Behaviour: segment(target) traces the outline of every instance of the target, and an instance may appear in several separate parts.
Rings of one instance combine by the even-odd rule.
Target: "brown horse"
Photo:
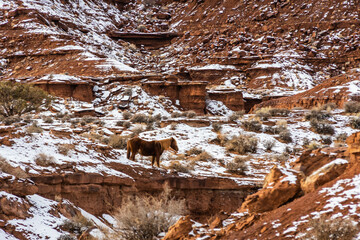
[[[176,140],[173,137],[168,139],[150,141],[146,141],[141,139],[137,137],[134,137],[127,142],[127,158],[131,160],[135,161],[135,155],[139,152],[141,155],[146,156],[152,156],[152,167],[154,164],[156,159],[157,166],[160,167],[160,157],[164,151],[170,149],[170,148],[178,152],[178,148]]]

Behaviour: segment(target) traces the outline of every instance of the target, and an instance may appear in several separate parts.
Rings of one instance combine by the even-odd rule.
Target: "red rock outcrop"
[[[262,102],[262,103],[255,105],[253,109],[265,107],[282,108],[286,108],[290,109],[296,107],[310,108],[332,102],[336,104],[337,106],[342,107],[344,103],[350,100],[359,100],[357,91],[358,87],[356,82],[360,80],[360,74],[356,70],[347,74],[331,78],[309,90],[289,97],[285,97]],[[351,85],[354,80],[354,86]]]
[[[178,100],[180,105],[184,110],[193,110],[200,114],[205,114],[205,104],[206,90],[207,82],[197,81],[175,81],[149,81],[142,84],[143,88],[152,95],[161,95],[169,97],[176,105]]]
[[[247,211],[251,213],[259,213],[269,211],[275,209],[284,204],[294,197],[299,193],[300,189],[300,176],[296,172],[291,170],[287,170],[281,167],[273,167],[270,173],[266,176],[264,185],[262,189],[256,193],[247,197],[239,210],[240,212]]]
[[[225,106],[234,111],[246,110],[245,109],[242,91],[230,90],[232,89],[228,90],[214,90],[208,91],[208,95],[210,99],[219,101],[223,102]]]
[[[46,91],[55,96],[61,97],[64,98],[72,98],[78,100],[87,102],[91,102],[94,98],[93,89],[94,83],[88,82],[81,82],[75,83],[67,82],[69,83],[64,82],[48,81],[41,81],[43,82],[38,82],[34,83],[34,85]]]
[[[190,216],[185,216],[187,217],[182,217],[172,226],[171,226],[163,239],[164,240],[177,240],[186,239],[186,237],[190,232],[192,229],[193,222],[191,220]]]

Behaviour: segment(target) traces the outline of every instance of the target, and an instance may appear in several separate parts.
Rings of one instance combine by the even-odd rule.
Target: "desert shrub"
[[[170,130],[176,130],[177,129],[177,125],[179,124],[175,123],[171,123],[170,128]]]
[[[210,161],[214,160],[213,156],[208,153],[209,152],[203,151],[201,153],[196,156],[194,160],[199,161]]]
[[[50,123],[50,124],[54,122],[53,118],[50,116],[45,116],[43,119],[44,122],[46,123]]]
[[[307,149],[312,150],[314,150],[320,148],[321,145],[317,142],[315,141],[311,141],[307,146],[306,144]]]
[[[215,132],[220,132],[222,128],[222,125],[219,123],[214,123],[213,122],[212,127]]]
[[[218,144],[222,146],[225,146],[228,141],[229,140],[227,135],[222,134],[218,133],[216,138],[211,140],[211,143],[216,144]]]
[[[24,114],[22,117],[24,122],[26,123],[30,123],[32,120],[32,116],[29,114]]]
[[[103,127],[105,124],[105,122],[101,120],[95,120],[94,123],[95,124],[101,127]]]
[[[258,144],[258,139],[255,137],[247,135],[241,135],[237,136],[233,136],[228,142],[227,140],[226,146],[225,146],[228,151],[233,151],[239,153],[239,154],[254,153],[256,152]]]
[[[175,111],[177,112],[172,112],[171,115],[172,118],[178,118],[182,116],[182,113],[180,112]]]
[[[60,144],[58,147],[58,152],[61,154],[66,155],[64,156],[68,155],[69,151],[76,149],[74,148],[76,147],[72,144]]]
[[[233,112],[231,116],[229,118],[230,121],[235,121],[242,117],[244,115],[244,111],[236,111],[238,112]]]
[[[248,131],[251,131],[258,132],[262,130],[262,125],[260,121],[256,119],[249,119],[251,120],[246,120],[242,121],[243,128]]]
[[[73,236],[72,236],[69,234],[61,234],[63,235],[59,235],[61,236],[56,239],[58,240],[77,240],[77,238]]]
[[[131,121],[131,122],[136,123],[147,123],[149,119],[150,118],[146,115],[141,113],[137,114],[136,114],[132,116]]]
[[[321,106],[322,111],[323,110],[330,111],[336,109],[338,107],[336,103],[330,102],[328,103],[327,103]]]
[[[162,117],[160,113],[158,114],[157,114],[153,116],[156,122],[157,121],[161,121],[162,119]]]
[[[189,173],[190,171],[189,167],[186,166],[182,164],[178,161],[172,161],[168,168],[169,169],[176,171],[176,172]]]
[[[266,140],[263,144],[266,150],[267,151],[271,151],[272,149],[275,145],[275,141],[273,140]]]
[[[35,162],[37,165],[46,167],[47,166],[52,166],[56,164],[55,160],[53,156],[50,156],[44,153],[42,153],[38,154],[35,158]]]
[[[323,122],[324,121],[319,121],[315,119],[312,119],[310,122],[310,124],[314,131],[319,134],[331,135],[335,134],[335,128],[330,124]]]
[[[123,95],[130,95],[131,97],[132,93],[132,89],[130,88],[126,88],[123,93],[125,94]]]
[[[149,131],[150,131],[155,129],[154,124],[155,123],[148,122],[146,125],[146,130]]]
[[[120,127],[123,126],[124,122],[125,121],[117,121],[115,124],[115,125]]]
[[[348,137],[347,133],[341,133],[337,135],[336,136],[336,141],[343,142],[345,143],[347,138],[348,138]]]
[[[272,108],[268,110],[270,111],[269,112],[271,116],[288,116],[290,112],[290,110],[283,108]]]
[[[10,125],[14,123],[19,123],[21,120],[19,116],[10,116],[8,117],[4,117],[2,121],[5,125]]]
[[[34,110],[38,110],[40,106],[44,105],[48,106],[52,100],[47,93],[41,89],[28,84],[24,84],[13,82],[6,81],[2,81],[0,84],[0,115],[6,116],[21,115],[25,113],[30,112]]]
[[[164,191],[159,196],[155,197],[147,195],[139,197],[128,198],[123,202],[121,207],[114,216],[119,229],[115,229],[116,233],[123,239],[132,240],[153,240],[159,233],[168,231],[166,230],[177,221],[177,217],[186,213],[185,208],[186,210],[185,200],[178,200],[171,196],[171,192],[168,187],[164,187]]]
[[[35,121],[32,125],[26,128],[26,132],[29,134],[36,133],[41,133],[43,130],[40,126],[39,127]]]
[[[127,140],[128,142],[129,138],[128,136],[123,136],[114,134],[110,136],[108,145],[109,145],[114,148],[121,149],[126,149],[127,145]]]
[[[279,133],[279,138],[283,141],[287,143],[293,142],[292,141],[291,133],[287,130],[284,130]]]
[[[306,120],[317,120],[319,121],[327,119],[331,117],[331,114],[327,112],[320,109],[313,109],[309,112],[311,113],[306,114],[305,117]]]
[[[131,137],[137,136],[141,133],[145,131],[144,127],[140,125],[141,126],[136,126],[133,130],[132,128],[132,133]]]
[[[91,123],[95,121],[96,119],[97,118],[87,115],[86,115],[82,117],[82,120],[86,122],[87,123]]]
[[[327,145],[333,144],[331,143],[333,142],[331,137],[323,137],[321,138],[323,143]]]
[[[261,109],[257,109],[255,112],[255,116],[259,118],[264,121],[267,121],[270,116],[271,116],[270,112],[270,108],[259,108]]]
[[[123,127],[126,128],[130,128],[131,127],[131,123],[128,121],[126,121],[123,123]]]
[[[9,163],[7,159],[1,156],[0,157],[0,172],[8,173],[9,174],[13,175],[18,178],[27,178],[28,176],[24,170],[23,170],[19,167],[14,167]]]
[[[127,120],[129,120],[132,116],[132,114],[130,112],[126,111],[125,110],[122,114],[124,119]]]
[[[70,219],[67,219],[63,221],[63,222],[59,227],[64,230],[68,232],[73,233],[77,235],[80,235],[88,229],[94,226],[94,224],[93,222],[82,215],[80,214],[78,214],[76,215]]]
[[[183,116],[190,118],[194,118],[197,114],[193,111],[187,111],[183,113]]]
[[[350,120],[350,124],[352,128],[356,129],[360,129],[360,117],[356,117],[358,118],[353,118]]]
[[[349,240],[353,239],[357,234],[359,230],[357,225],[355,225],[351,219],[346,219],[342,218],[332,219],[330,217],[322,216],[320,218],[316,219],[313,218],[309,221],[306,235],[306,239],[323,240]]]
[[[192,148],[186,152],[188,155],[197,155],[201,154],[204,150],[194,147]]]
[[[344,107],[344,111],[347,113],[359,113],[360,111],[360,102],[352,101],[345,103]]]
[[[232,162],[230,162],[226,164],[226,168],[228,172],[237,174],[241,175],[245,175],[245,171],[246,172],[248,168],[246,162],[249,159],[246,157],[235,157]]]
[[[285,163],[289,158],[289,154],[285,151],[281,154],[278,154],[273,156],[273,159],[277,162],[281,163]]]

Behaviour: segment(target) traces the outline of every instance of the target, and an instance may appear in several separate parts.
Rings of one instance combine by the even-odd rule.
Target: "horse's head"
[[[177,153],[178,149],[178,146],[176,141],[172,136],[171,141],[170,147],[176,151]]]

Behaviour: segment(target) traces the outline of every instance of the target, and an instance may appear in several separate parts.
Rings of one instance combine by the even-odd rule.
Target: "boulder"
[[[164,240],[176,240],[185,239],[185,235],[186,236],[192,231],[192,227],[193,223],[190,218],[190,216],[185,216],[187,217],[181,217],[174,225],[170,227],[167,233],[163,239]]]
[[[254,194],[248,196],[243,203],[239,210],[240,212],[247,211],[251,213],[259,213],[269,211],[274,209],[284,204],[297,195],[301,191],[300,184],[300,174],[294,170],[286,169],[282,167],[274,166],[271,171],[265,178],[265,183],[263,189]]]
[[[304,179],[301,180],[301,189],[306,193],[314,191],[316,189],[326,183],[334,179],[343,173],[348,165],[348,161],[344,159],[339,158],[323,166]]]

